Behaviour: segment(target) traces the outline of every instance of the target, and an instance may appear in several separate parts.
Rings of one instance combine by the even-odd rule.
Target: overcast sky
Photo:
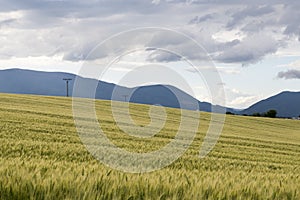
[[[238,108],[245,108],[260,100],[283,91],[300,91],[300,1],[290,0],[281,1],[277,0],[271,1],[257,0],[248,1],[236,0],[156,0],[151,1],[141,0],[17,0],[0,0],[0,69],[15,68],[33,69],[47,71],[63,71],[77,73],[90,51],[97,45],[109,37],[122,31],[144,27],[160,27],[175,30],[187,35],[199,43],[207,52],[212,59],[222,78],[222,84],[225,89],[227,106]],[[163,34],[157,39],[153,39],[152,46],[164,47],[172,44],[173,49],[184,49],[186,59],[195,60],[201,58],[191,47],[187,41]],[[177,56],[155,51],[146,60],[147,62],[166,63],[179,66],[180,61]],[[200,100],[209,100],[206,93],[199,90],[194,95]],[[113,72],[105,81],[115,82]],[[202,88],[195,81],[191,81],[191,87]],[[96,59],[104,58],[108,55],[100,52]],[[130,51],[133,47],[124,43],[124,47]],[[129,67],[123,62],[117,69]],[[119,76],[116,71],[115,76]]]

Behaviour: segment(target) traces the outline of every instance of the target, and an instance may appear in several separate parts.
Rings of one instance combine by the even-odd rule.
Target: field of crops
[[[203,159],[199,159],[199,151],[208,127],[210,113],[201,113],[199,130],[193,143],[183,156],[168,167],[153,172],[137,174],[126,173],[112,169],[94,159],[81,142],[76,130],[72,113],[72,98],[0,94],[0,195],[0,199],[300,199],[300,120],[295,120],[260,118],[227,115],[225,125],[221,137],[213,150]],[[117,145],[129,151],[138,152],[146,152],[161,148],[173,138],[179,125],[180,113],[177,109],[167,109],[167,122],[161,132],[149,139],[137,139],[122,132],[113,121],[109,101],[97,101],[96,106],[98,118],[105,130],[109,139]],[[133,119],[141,126],[147,125],[150,121],[148,114],[149,106],[132,104],[130,108]]]

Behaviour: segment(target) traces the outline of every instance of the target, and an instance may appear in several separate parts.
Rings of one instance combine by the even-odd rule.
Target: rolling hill
[[[199,159],[199,152],[206,133],[209,127],[210,113],[202,112],[200,116],[200,125],[193,142],[182,156],[169,166],[150,173],[140,173],[134,174],[116,170],[96,160],[86,149],[77,133],[72,112],[72,102],[70,98],[62,97],[27,95],[0,94],[0,178],[0,199],[169,199],[300,199],[299,189],[300,185],[300,121],[293,120],[262,118],[227,115],[222,134],[213,150],[205,158]],[[119,147],[131,152],[141,153],[154,151],[163,147],[173,139],[179,126],[180,120],[180,110],[172,108],[166,108],[167,117],[166,122],[160,132],[150,138],[143,138],[133,137],[123,132],[117,125],[112,114],[110,101],[102,100],[96,100],[96,109],[99,122],[108,139]],[[151,119],[148,113],[150,106],[139,104],[130,104],[130,112],[133,119],[140,126],[147,125]]]
[[[300,116],[300,92],[290,92],[286,91],[258,102],[246,109],[242,111],[242,114],[252,115],[254,113],[261,113],[266,112],[269,110],[273,109],[277,111],[277,116],[282,117],[296,117]]]
[[[198,104],[201,111],[211,112],[211,104],[207,102],[201,102],[190,95],[173,86],[158,85],[140,86],[142,87],[129,88],[93,79],[89,79],[81,77],[76,77],[80,79],[85,79],[87,82],[98,85],[95,96],[96,99],[125,101],[124,95],[132,93],[131,98],[126,100],[127,101],[135,103],[155,105],[158,104],[167,107],[180,108],[180,106],[175,95],[173,94],[180,96],[184,103],[181,108],[185,109],[195,110],[195,106],[193,106]],[[56,72],[45,72],[28,70],[18,69],[10,69],[6,70],[0,70],[0,92],[4,93],[27,94],[54,96],[66,96],[66,87],[63,78],[71,78],[75,81],[76,75],[68,73]],[[72,95],[74,81],[70,81],[69,87],[70,95]],[[216,109],[224,107],[219,106],[215,106]],[[226,110],[233,112],[233,110],[229,108]],[[114,90],[117,91],[113,96],[112,94]],[[81,97],[87,97],[82,94]]]

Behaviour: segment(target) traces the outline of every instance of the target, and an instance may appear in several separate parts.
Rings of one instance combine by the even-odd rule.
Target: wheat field
[[[114,170],[98,161],[86,150],[77,133],[72,113],[72,99],[63,97],[53,97],[26,95],[0,94],[0,178],[0,199],[281,199],[300,199],[300,120],[293,120],[262,118],[228,115],[220,138],[214,149],[205,158],[199,159],[199,151],[207,130],[210,117],[210,113],[200,113],[200,127],[192,144],[182,157],[167,167],[153,172],[135,174]],[[97,100],[96,105],[97,114],[99,121],[103,126],[108,137],[114,144],[129,151],[138,152],[146,152],[161,148],[173,138],[179,125],[180,117],[180,112],[176,109],[167,108],[167,121],[161,132],[149,139],[137,139],[122,132],[115,123],[111,112],[110,101]],[[130,113],[135,122],[141,126],[147,125],[150,120],[148,113],[150,107],[146,105],[130,104]]]

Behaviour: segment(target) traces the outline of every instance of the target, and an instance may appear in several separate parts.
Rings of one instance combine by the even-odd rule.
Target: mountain
[[[154,105],[157,104],[167,107],[180,108],[194,110],[198,102],[201,111],[211,112],[211,104],[207,102],[201,102],[183,91],[173,86],[161,85],[156,85],[142,86],[133,88],[129,88],[102,81],[80,77],[73,74],[60,72],[45,72],[28,70],[18,69],[8,69],[6,70],[0,70],[0,92],[5,93],[28,94],[58,96],[66,96],[66,83],[62,80],[65,78],[69,78],[73,80],[69,82],[69,94],[72,95],[73,87],[75,78],[84,79],[86,83],[97,85],[95,96],[96,99],[101,99],[123,101],[127,101],[137,103]],[[84,97],[91,97],[83,91],[77,96]],[[177,97],[181,98],[182,105],[179,104]],[[214,106],[217,110],[218,108],[223,109],[221,106]],[[233,112],[233,110],[228,107],[227,111]],[[126,96],[132,94],[129,100]]]
[[[298,117],[300,114],[300,92],[290,92],[286,91],[273,96],[268,98],[264,100],[258,102],[246,109],[242,111],[242,114],[252,115],[254,113],[261,113],[266,112],[269,110],[273,109],[277,111],[277,116],[280,117]]]

